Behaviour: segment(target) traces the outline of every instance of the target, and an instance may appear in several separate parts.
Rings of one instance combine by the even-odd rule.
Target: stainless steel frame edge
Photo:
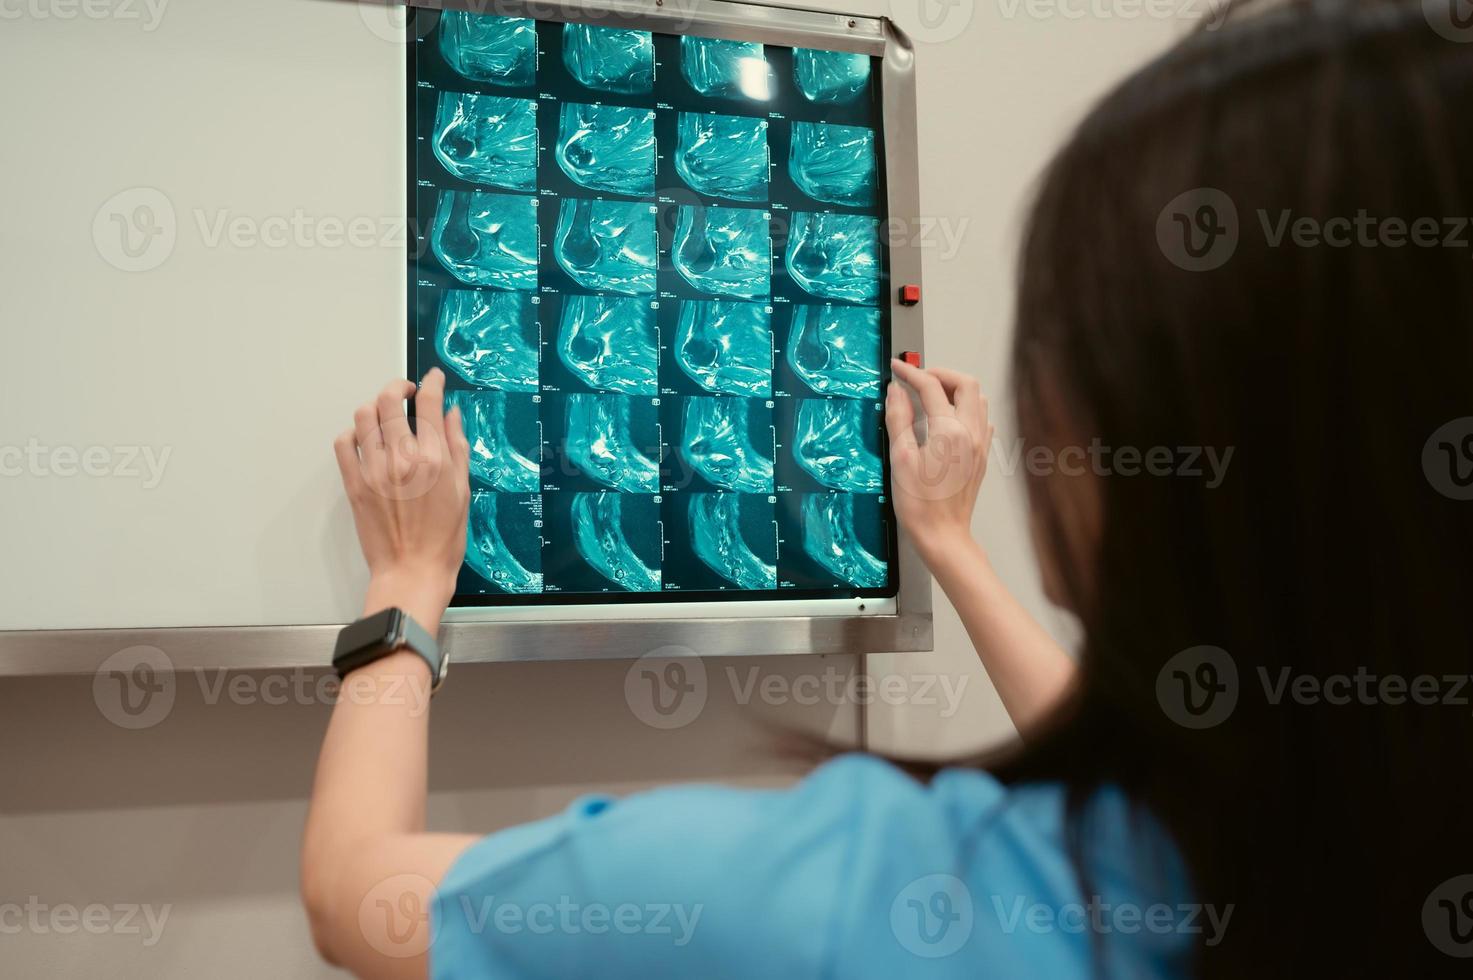
[[[736,0],[406,0],[408,5],[434,10],[455,10],[580,23],[677,34],[690,33],[730,40],[763,42],[788,47],[812,46],[818,40],[825,48],[877,56],[884,55],[887,41],[883,18]]]
[[[848,655],[885,652],[913,652],[933,650],[931,576],[903,530],[898,539],[899,584],[895,615],[586,621],[456,622],[444,624],[439,637],[456,663],[634,659],[659,650],[662,656]],[[907,36],[891,21],[720,0],[614,0],[599,4],[513,0],[464,0],[441,3],[414,1],[416,6],[511,11],[538,7],[543,17],[599,22],[590,10],[636,8],[651,18],[651,29],[670,31],[672,12],[714,36],[802,46],[803,41],[883,56],[882,85],[890,238],[890,283],[921,283],[921,249],[903,229],[914,229],[920,213],[914,51]],[[340,625],[269,626],[0,631],[0,677],[95,673],[114,653],[140,646],[158,648],[174,670],[327,669]],[[891,289],[892,349],[924,351],[921,306],[902,307]],[[729,7],[752,13],[754,21],[732,24]],[[838,38],[853,39],[856,48],[834,43]]]

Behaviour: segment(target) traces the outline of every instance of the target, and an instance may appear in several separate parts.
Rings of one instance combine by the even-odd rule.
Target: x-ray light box
[[[898,282],[919,283],[918,263],[890,231],[892,214],[914,213],[914,134],[908,46],[886,21],[746,4],[519,5],[471,2],[410,10],[407,67],[408,210],[416,235],[410,250],[407,352],[412,375],[440,366],[472,442],[472,499],[467,559],[456,590],[456,621],[566,621],[631,617],[661,622],[680,641],[680,622],[722,618],[900,618],[920,596],[888,501],[882,387],[891,351],[920,349],[919,313],[892,301]],[[893,632],[877,649],[912,649],[921,633]]]

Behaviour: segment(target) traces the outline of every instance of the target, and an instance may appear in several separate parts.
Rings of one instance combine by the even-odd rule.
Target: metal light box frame
[[[933,650],[931,578],[904,529],[898,530],[898,593],[893,600],[794,600],[790,611],[783,601],[626,605],[609,617],[610,606],[452,609],[442,627],[440,639],[455,663],[627,659],[648,655],[708,657],[912,652]],[[920,215],[914,50],[907,36],[890,20],[802,8],[718,0],[409,0],[411,5],[436,10],[466,10],[546,20],[620,26],[651,31],[853,52],[880,58],[888,221],[914,221]],[[237,627],[0,631],[0,676],[93,673],[111,654],[135,646],[160,647],[176,670],[322,668],[328,664],[340,624]],[[891,350],[924,352],[922,307],[902,305],[894,288],[890,295]],[[921,284],[922,249],[907,236],[893,237],[888,246],[890,284]]]

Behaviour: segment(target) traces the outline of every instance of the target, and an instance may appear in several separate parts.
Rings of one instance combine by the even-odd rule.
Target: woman
[[[416,698],[343,698],[324,743],[304,847],[303,893],[322,954],[364,977],[784,976],[1375,975],[1453,971],[1473,949],[1473,876],[1469,832],[1471,515],[1473,280],[1464,218],[1473,213],[1473,52],[1428,26],[1436,5],[1402,2],[1270,6],[1189,38],[1118,86],[1084,120],[1045,173],[1023,243],[1013,368],[1020,433],[1043,452],[1028,475],[1034,534],[1049,596],[1079,616],[1085,637],[1076,667],[1012,601],[968,531],[992,430],[975,381],[947,371],[892,367],[929,416],[930,442],[916,444],[910,400],[893,384],[887,402],[896,511],[959,612],[1025,741],[994,758],[905,771],[871,756],[842,756],[782,793],[683,788],[577,804],[561,816],[483,838],[423,833],[426,720]],[[365,612],[396,606],[433,625],[446,607],[465,541],[467,448],[457,413],[441,417],[443,378],[432,371],[416,396],[419,433],[411,436],[401,404],[415,386],[398,381],[360,411],[336,448],[372,577]],[[945,500],[909,493],[929,452],[952,456],[963,433],[969,477]],[[404,651],[349,676],[368,692],[429,683],[424,661]],[[431,491],[408,501],[374,492],[419,466],[439,476]]]

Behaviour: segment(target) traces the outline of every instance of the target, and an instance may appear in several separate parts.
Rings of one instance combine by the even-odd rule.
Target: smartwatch
[[[402,609],[392,607],[358,620],[342,629],[337,639],[332,664],[340,680],[350,672],[380,659],[402,648],[407,648],[422,657],[429,666],[432,680],[432,693],[440,688],[448,671],[449,655],[441,652],[435,638]]]

